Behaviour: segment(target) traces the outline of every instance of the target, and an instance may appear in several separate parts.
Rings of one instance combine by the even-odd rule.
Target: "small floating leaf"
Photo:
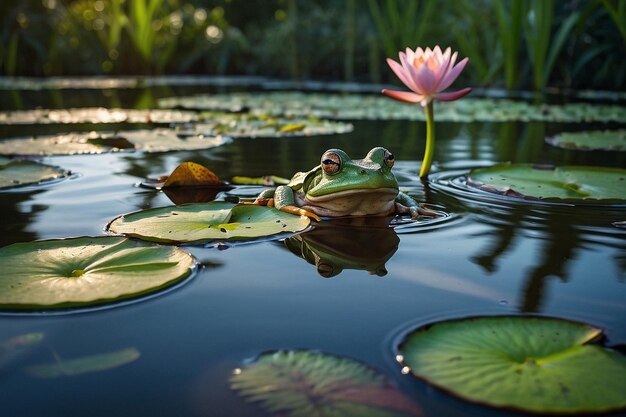
[[[353,360],[310,351],[277,351],[262,354],[256,361],[234,372],[230,380],[231,388],[248,400],[258,404],[264,409],[278,416],[318,416],[351,417],[358,416],[387,417],[420,416],[422,411],[418,406],[389,383],[386,377],[373,369]]]
[[[112,232],[151,241],[170,243],[205,243],[218,240],[235,239],[251,239],[285,233],[302,231],[310,225],[310,219],[300,216],[295,216],[270,207],[251,205],[236,205],[224,202],[210,202],[208,203],[188,204],[150,209],[124,215],[114,219],[107,228]]]
[[[11,352],[15,350],[31,346],[39,343],[44,337],[44,333],[38,332],[29,333],[16,336],[4,341],[0,342],[0,355]]]
[[[286,178],[275,176],[271,176],[267,176],[257,177],[252,177],[238,176],[232,177],[231,181],[233,184],[244,185],[260,185],[269,186],[284,185],[288,184],[290,180]]]
[[[0,161],[0,190],[30,185],[39,184],[68,177],[71,173],[60,168],[28,160],[9,160],[3,157]]]
[[[554,146],[568,149],[585,150],[598,150],[621,151],[626,151],[626,130],[597,130],[595,131],[565,132],[546,139],[546,142]]]
[[[107,152],[129,151],[160,152],[179,150],[188,150],[207,149],[227,143],[231,140],[222,136],[187,135],[182,139],[174,129],[164,128],[156,128],[158,129],[121,131],[116,133],[106,132],[73,133],[48,136],[16,138],[0,141],[0,155],[56,155],[97,154]]]
[[[617,168],[574,166],[553,167],[549,166],[537,166],[526,164],[504,164],[485,168],[480,168],[470,171],[467,180],[468,185],[490,192],[517,197],[535,199],[574,202],[617,202],[626,200],[626,170]]]
[[[178,248],[161,246],[128,240],[122,237],[82,237],[78,238],[47,240],[15,244],[0,248],[0,268],[3,272],[0,278],[0,309],[35,310],[95,305],[152,293],[180,281],[191,274],[196,263],[192,256]]]
[[[626,407],[626,357],[618,352],[588,343],[600,338],[601,330],[585,324],[541,317],[502,317],[474,318],[437,323],[420,328],[407,335],[399,348],[404,362],[415,376],[467,400],[498,407],[504,407],[539,413],[574,413],[603,412]]]
[[[225,184],[218,176],[209,169],[199,164],[192,162],[183,162],[172,172],[164,183],[163,188],[173,187],[196,186],[221,186]]]
[[[101,354],[93,355],[66,360],[59,359],[55,362],[30,366],[24,369],[29,375],[40,378],[54,378],[68,376],[74,376],[87,373],[103,371],[119,367],[137,360],[140,356],[140,352],[134,348],[127,348],[122,350]]]

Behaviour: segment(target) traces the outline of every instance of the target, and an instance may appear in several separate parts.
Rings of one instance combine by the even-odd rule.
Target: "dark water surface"
[[[336,251],[349,251],[349,242],[368,248],[367,259],[383,259],[371,269],[388,271],[384,276],[348,268],[330,278],[323,278],[312,265],[289,251],[281,240],[223,247],[185,247],[205,265],[186,285],[149,300],[77,314],[0,315],[0,341],[29,332],[45,332],[44,343],[13,357],[0,358],[0,416],[260,416],[261,410],[244,402],[229,387],[229,375],[245,360],[267,350],[298,348],[311,349],[362,361],[382,371],[422,406],[427,416],[503,416],[511,414],[459,401],[402,373],[393,358],[396,338],[412,326],[443,319],[496,314],[537,314],[587,322],[605,330],[609,346],[626,345],[626,231],[611,224],[626,219],[626,209],[500,202],[497,198],[469,197],[442,182],[424,186],[417,178],[424,137],[424,123],[404,121],[354,121],[354,132],[348,135],[281,139],[238,139],[224,146],[204,151],[151,154],[138,153],[49,157],[43,161],[76,172],[75,177],[50,186],[0,194],[0,245],[42,239],[104,234],[105,225],[119,214],[172,204],[166,195],[135,186],[145,177],[167,174],[183,161],[201,162],[226,180],[234,175],[254,176],[272,174],[288,177],[317,164],[324,149],[340,147],[354,158],[362,158],[373,146],[385,146],[397,156],[396,174],[403,188],[416,198],[452,214],[448,220],[425,227],[409,224],[381,232],[368,227],[327,226],[338,234]],[[453,172],[504,161],[626,167],[625,156],[602,152],[574,152],[553,148],[543,142],[545,135],[581,128],[572,124],[518,123],[437,123],[436,171]],[[132,346],[142,353],[138,361],[112,370],[56,379],[35,379],[22,371],[28,365],[119,350]],[[117,102],[129,108],[142,99],[139,91],[63,93],[60,106],[112,106],[105,94],[115,94]],[[21,94],[19,101],[5,97],[3,105],[54,107],[47,92]],[[2,137],[26,135],[29,127],[0,127]],[[90,128],[94,126],[50,126],[50,132]],[[170,92],[153,91],[152,97]]]

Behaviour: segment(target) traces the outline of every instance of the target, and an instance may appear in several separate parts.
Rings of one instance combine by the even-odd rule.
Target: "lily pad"
[[[76,124],[91,123],[95,124],[118,123],[157,123],[162,124],[194,122],[197,117],[196,112],[174,110],[158,109],[147,110],[125,109],[90,108],[52,109],[42,109],[11,111],[0,111],[0,124]]]
[[[420,328],[407,335],[399,348],[402,360],[415,376],[469,401],[537,413],[578,413],[603,412],[626,407],[626,357],[618,352],[590,343],[601,337],[601,330],[585,324],[541,317],[502,316],[474,318],[437,323]]]
[[[208,203],[188,204],[150,209],[124,215],[113,220],[108,227],[111,232],[151,241],[167,243],[190,243],[197,244],[225,240],[245,240],[287,233],[299,232],[307,228],[311,222],[308,218],[285,213],[274,208],[255,205],[237,205],[225,202],[210,202]]]
[[[546,142],[552,145],[566,149],[587,150],[598,150],[621,151],[626,151],[626,130],[597,130],[595,131],[567,132],[559,134],[549,138],[546,138]]]
[[[277,114],[272,115],[260,113],[239,113],[205,112],[200,114],[201,123],[193,124],[189,126],[187,131],[191,134],[220,135],[225,135],[233,137],[279,137],[325,135],[347,133],[353,131],[353,125],[349,123],[325,120],[306,115],[292,116],[284,116]],[[187,132],[182,129],[181,134]]]
[[[320,416],[346,417],[358,416],[383,417],[420,416],[422,409],[390,384],[386,377],[373,369],[355,361],[317,352],[303,351],[277,351],[263,354],[242,369],[236,369],[230,380],[231,388],[248,400],[258,404],[264,409],[277,416]]]
[[[389,99],[379,94],[335,94],[288,92],[251,92],[164,98],[159,101],[159,106],[168,108],[179,107],[200,110],[225,111],[248,111],[253,114],[279,115],[296,117],[311,116],[319,118],[351,120],[364,119],[390,119],[425,120],[425,113],[418,108]],[[435,102],[435,113],[438,121],[464,122],[481,121],[492,122],[515,121],[588,122],[596,121],[603,122],[626,122],[626,106],[593,104],[589,103],[570,103],[561,105],[533,104],[529,102],[506,99],[482,98],[467,98],[457,101],[441,103]]]
[[[140,356],[140,352],[134,348],[127,348],[122,350],[65,360],[59,358],[54,362],[35,365],[27,367],[25,370],[29,375],[40,378],[52,378],[81,375],[87,373],[103,371],[119,367],[137,360]]]
[[[578,166],[566,166],[560,167],[523,164],[503,164],[490,167],[471,170],[467,178],[468,185],[490,192],[514,197],[550,201],[581,202],[626,202],[626,170],[617,168]]]
[[[13,188],[44,183],[68,177],[71,173],[60,168],[28,160],[11,160],[6,158],[0,157],[0,190],[12,189]]]
[[[45,240],[26,243],[18,243],[0,248],[0,268],[3,272],[0,278],[0,310],[36,310],[60,308],[91,306],[154,293],[181,281],[192,274],[195,267],[195,260],[191,255],[175,247],[161,246],[128,240],[122,237],[82,237],[78,238]]]
[[[195,150],[212,148],[230,142],[230,138],[220,136],[190,135],[180,136],[176,130],[167,128],[159,128],[148,130],[137,130],[114,132],[105,132],[73,133],[49,136],[14,138],[0,142],[0,155],[59,155],[96,154],[110,152],[130,151],[161,152],[185,150]]]

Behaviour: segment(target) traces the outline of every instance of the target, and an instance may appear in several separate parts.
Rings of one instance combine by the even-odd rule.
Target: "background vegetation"
[[[396,78],[386,65],[384,57],[396,57],[399,50],[407,46],[451,46],[470,59],[470,69],[462,74],[467,85],[542,90],[547,87],[625,90],[626,83],[626,0],[221,0],[23,0],[0,2],[0,75],[17,76],[165,74],[256,75],[302,79],[389,82]]]

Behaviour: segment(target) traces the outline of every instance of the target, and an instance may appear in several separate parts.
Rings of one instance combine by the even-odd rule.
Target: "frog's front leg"
[[[297,215],[304,215],[317,221],[321,221],[320,217],[314,213],[301,208],[296,205],[293,188],[286,186],[278,186],[273,194],[273,205],[278,209],[285,212]]]
[[[399,193],[395,200],[396,212],[401,213],[407,213],[411,215],[411,218],[416,219],[420,216],[437,217],[442,215],[438,213],[424,208],[412,198],[403,192],[399,192]]]

